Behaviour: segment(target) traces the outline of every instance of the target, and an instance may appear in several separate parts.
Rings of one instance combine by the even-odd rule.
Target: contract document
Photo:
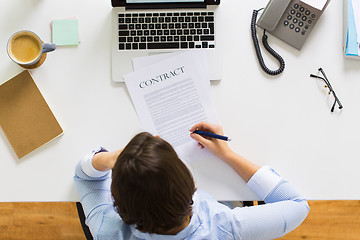
[[[201,149],[197,144],[190,136],[189,129],[196,123],[203,121],[207,121],[218,124],[218,120],[217,116],[210,93],[210,83],[207,64],[206,55],[200,51],[191,51],[175,55],[137,70],[124,76],[125,82],[131,97],[132,101],[144,130],[149,132],[154,135],[158,135],[172,145],[179,156],[183,161],[188,162],[205,158],[210,156],[206,149]]]

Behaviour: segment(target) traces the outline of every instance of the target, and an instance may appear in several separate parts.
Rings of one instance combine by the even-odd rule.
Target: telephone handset
[[[265,8],[257,23],[257,25],[263,29],[265,29],[268,31],[273,31],[278,24],[283,14],[286,10],[291,0],[271,0],[273,1],[269,1],[269,2]]]
[[[326,0],[326,2],[322,9],[320,10],[307,4],[300,0],[270,0],[263,12],[258,21],[256,22],[258,12],[262,10],[254,10],[251,25],[252,35],[259,62],[264,71],[271,75],[276,75],[281,73],[285,67],[285,63],[281,56],[274,51],[267,43],[267,37],[266,32],[268,32],[299,50],[300,50],[308,37],[314,26],[330,1],[331,0]],[[258,44],[255,25],[263,29],[264,33],[262,41],[265,48],[268,51],[279,61],[280,65],[279,69],[274,71],[267,68],[262,58],[259,45]]]

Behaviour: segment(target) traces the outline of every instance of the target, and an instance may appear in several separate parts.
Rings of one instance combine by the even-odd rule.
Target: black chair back
[[[86,219],[82,206],[80,202],[76,202],[76,206],[77,208],[78,214],[81,224],[82,228],[87,240],[93,240],[93,236],[92,236],[89,228],[85,223],[85,219]]]

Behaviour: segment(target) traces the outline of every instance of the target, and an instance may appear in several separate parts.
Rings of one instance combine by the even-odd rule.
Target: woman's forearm
[[[247,182],[255,173],[260,167],[241,156],[232,151],[228,145],[226,141],[210,138],[206,138],[194,133],[195,130],[200,130],[209,132],[221,135],[223,135],[223,131],[221,126],[214,124],[206,122],[201,122],[194,125],[190,130],[191,134],[190,135],[193,139],[197,141],[201,147],[201,148],[205,148],[216,156],[218,157],[228,164]]]
[[[111,152],[100,152],[94,155],[93,159],[92,160],[92,164],[94,168],[100,171],[107,171],[112,169],[118,157],[122,150],[122,149],[119,150]]]
[[[240,177],[242,177],[245,182],[248,182],[250,179],[260,168],[259,166],[250,161],[236,153],[232,151],[228,151],[230,152],[221,159],[224,161],[234,169]]]

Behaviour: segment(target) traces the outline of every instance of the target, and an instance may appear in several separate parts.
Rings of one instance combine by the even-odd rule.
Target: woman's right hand
[[[195,124],[189,131],[191,132],[190,136],[195,140],[197,141],[201,148],[205,148],[213,154],[223,160],[226,161],[231,154],[233,153],[226,141],[220,140],[217,139],[204,137],[198,134],[192,133],[196,130],[199,130],[213,133],[221,135],[225,135],[223,133],[222,127],[219,125],[214,124],[206,122],[202,122]]]
[[[260,167],[241,156],[232,151],[228,145],[226,141],[211,138],[207,138],[197,134],[191,132],[190,136],[197,141],[200,146],[207,149],[216,156],[218,157],[231,166],[237,173],[237,174],[243,178],[245,182],[248,182],[249,180]],[[211,132],[216,134],[223,135],[223,131],[221,126],[210,123],[205,122],[201,122],[195,125],[189,130],[192,132],[196,130]]]

